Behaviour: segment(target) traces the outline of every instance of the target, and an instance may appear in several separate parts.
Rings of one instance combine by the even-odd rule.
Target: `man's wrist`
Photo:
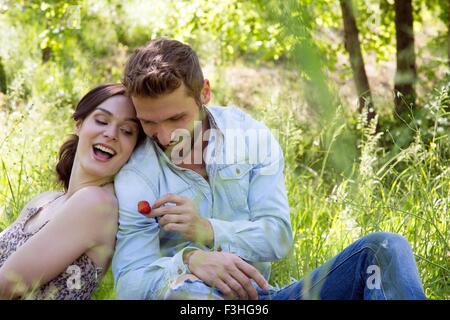
[[[187,263],[187,262],[190,257],[195,251],[199,251],[201,249],[194,248],[190,248],[185,250],[184,249],[183,256],[183,263]]]
[[[210,248],[213,248],[214,244],[214,232],[211,224],[208,219],[202,219],[201,222],[203,226],[203,230],[200,241],[201,243],[202,244]]]
[[[190,270],[189,263],[192,255],[197,251],[199,251],[199,249],[188,249],[190,250],[185,250],[185,252],[183,252],[183,262],[190,273],[193,273]]]

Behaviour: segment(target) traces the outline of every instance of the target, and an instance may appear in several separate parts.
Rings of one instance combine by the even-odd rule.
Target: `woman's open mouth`
[[[94,158],[99,161],[105,162],[108,161],[116,155],[116,152],[110,147],[103,144],[94,144],[93,146],[93,150]]]

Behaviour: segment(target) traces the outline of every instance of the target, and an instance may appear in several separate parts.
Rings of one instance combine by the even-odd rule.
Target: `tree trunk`
[[[0,56],[0,92],[6,94],[7,88],[6,78],[6,74],[2,60]]]
[[[41,51],[42,53],[42,62],[45,63],[49,61],[52,55],[52,51],[50,47],[46,47]]]
[[[397,113],[401,114],[414,108],[416,98],[415,85],[417,74],[415,60],[414,32],[413,27],[413,23],[412,0],[395,0],[394,4],[395,10],[396,46],[397,54],[396,53],[397,62],[397,66],[395,78],[395,87],[394,85],[395,95],[394,100]]]
[[[448,31],[447,29],[448,37],[448,48],[447,46],[448,52],[448,65],[450,70],[450,0],[448,0],[447,9],[447,23]]]
[[[365,66],[361,50],[359,38],[359,31],[357,27],[355,17],[353,13],[353,6],[351,0],[339,0],[343,18],[345,48],[349,54],[351,67],[356,88],[359,99],[359,111],[361,112],[365,106],[368,111],[368,120],[372,119],[376,114],[374,109],[372,97],[368,80],[365,69]]]

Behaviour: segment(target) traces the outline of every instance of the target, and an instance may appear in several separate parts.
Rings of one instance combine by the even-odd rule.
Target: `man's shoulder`
[[[126,164],[122,167],[120,171],[126,170],[131,168],[140,169],[144,169],[148,167],[154,167],[157,162],[158,164],[158,159],[156,150],[153,141],[147,137],[144,141],[140,143],[133,152]]]
[[[156,149],[152,140],[147,137],[140,145],[136,147],[130,158],[127,162],[119,171],[115,178],[115,185],[123,180],[127,181],[129,176],[129,172],[132,172],[137,175],[142,179],[146,181],[151,181],[155,180],[160,173],[161,169]]]
[[[236,106],[211,106],[207,108],[211,113],[220,130],[221,129],[246,128],[245,129],[264,126],[261,122],[256,119],[251,115],[240,108]]]

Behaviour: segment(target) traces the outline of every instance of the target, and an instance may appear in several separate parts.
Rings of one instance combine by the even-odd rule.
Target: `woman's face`
[[[79,138],[77,149],[76,159],[86,173],[92,176],[100,178],[110,177],[114,176],[130,157],[136,145],[139,131],[138,122],[132,101],[128,98],[122,95],[118,95],[107,99],[102,103],[85,119],[81,122],[77,124],[77,131]]]

